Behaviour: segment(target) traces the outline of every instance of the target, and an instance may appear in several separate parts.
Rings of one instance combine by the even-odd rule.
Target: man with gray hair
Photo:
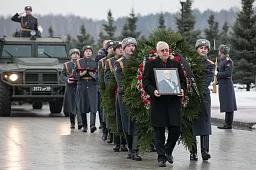
[[[125,67],[127,62],[134,53],[137,43],[136,39],[131,37],[129,37],[122,40],[122,46],[124,53],[123,57],[115,61],[114,68],[114,73],[117,84],[118,85],[117,94],[120,110],[123,127],[123,130],[127,141],[129,152],[128,150],[128,154],[127,159],[131,159],[133,160],[140,161],[143,159],[139,156],[138,149],[138,138],[139,140],[138,132],[136,124],[136,122],[130,118],[128,111],[127,106],[123,101],[123,96],[125,95],[124,90],[122,85],[122,81],[125,77],[124,73]]]
[[[232,126],[234,113],[237,109],[235,93],[232,78],[232,74],[234,67],[233,62],[229,56],[230,47],[226,45],[223,44],[219,46],[218,50],[219,50],[218,54],[220,57],[220,61],[219,65],[218,70],[215,74],[217,77],[219,85],[219,96],[220,108],[220,112],[225,112],[225,125],[221,126],[218,126],[219,129],[232,129]]]
[[[65,83],[66,83],[64,98],[63,103],[63,112],[66,114],[64,115],[69,114],[71,127],[69,128],[74,129],[75,127],[75,117],[77,114],[78,129],[82,129],[81,115],[77,113],[76,93],[77,81],[77,80],[72,77],[72,76],[74,69],[76,60],[79,59],[80,53],[79,49],[74,48],[69,51],[69,55],[71,56],[71,60],[67,62],[64,63],[63,69],[60,75],[60,80]]]

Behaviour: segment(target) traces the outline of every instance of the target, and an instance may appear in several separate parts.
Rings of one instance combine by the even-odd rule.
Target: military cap
[[[114,52],[117,48],[121,48],[122,46],[122,42],[119,41],[115,41],[113,47]]]
[[[93,47],[89,45],[84,46],[82,49],[83,54],[85,50],[90,49],[93,53]]]
[[[107,42],[106,45],[106,52],[108,49],[109,48],[114,45],[114,41],[111,40]]]
[[[126,46],[130,44],[134,44],[136,47],[137,43],[137,42],[135,38],[129,37],[122,40],[122,47],[124,50]]]
[[[195,48],[197,49],[199,47],[203,46],[207,46],[210,51],[210,48],[211,46],[209,41],[205,39],[198,39],[196,42]]]
[[[80,56],[80,50],[75,48],[71,49],[70,49],[69,53],[70,57],[73,53],[78,53]]]
[[[218,47],[218,50],[222,52],[224,54],[229,54],[230,50],[230,47],[226,45],[222,44]]]
[[[28,10],[32,11],[32,7],[30,6],[25,6],[26,7],[23,9]]]

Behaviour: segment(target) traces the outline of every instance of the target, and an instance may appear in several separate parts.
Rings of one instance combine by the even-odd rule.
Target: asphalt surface
[[[212,126],[213,134],[210,138],[210,153],[212,157],[209,161],[203,162],[199,154],[199,159],[196,163],[189,160],[189,152],[185,150],[181,144],[176,147],[173,154],[174,158],[174,165],[168,164],[166,168],[158,168],[156,158],[156,153],[146,153],[142,155],[143,161],[137,162],[126,159],[126,153],[122,152],[114,153],[112,150],[113,144],[108,144],[100,139],[102,134],[99,129],[94,133],[84,133],[77,129],[73,130],[70,129],[69,118],[65,118],[63,114],[59,115],[49,114],[48,106],[45,105],[42,110],[32,110],[30,106],[15,106],[11,117],[0,117],[0,152],[0,169],[7,170],[40,169],[54,170],[73,169],[77,170],[92,169],[106,170],[123,169],[162,169],[185,170],[252,170],[256,169],[256,130],[241,130],[237,129],[229,130],[218,130],[216,126]]]

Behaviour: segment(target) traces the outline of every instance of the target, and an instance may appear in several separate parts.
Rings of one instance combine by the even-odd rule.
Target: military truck
[[[65,84],[58,79],[64,62],[68,61],[67,49],[68,45],[58,37],[54,38],[38,38],[34,36],[30,37],[0,37],[0,116],[10,116],[11,113],[12,101],[25,102],[31,103],[34,109],[41,109],[44,102],[48,102],[50,111],[52,113],[61,113],[62,109]],[[68,117],[68,114],[63,113]]]

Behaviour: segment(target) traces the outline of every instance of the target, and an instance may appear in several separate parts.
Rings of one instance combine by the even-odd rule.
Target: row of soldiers
[[[139,154],[138,143],[139,138],[137,126],[135,120],[131,119],[127,106],[123,101],[125,94],[122,84],[122,81],[125,77],[124,71],[128,60],[133,55],[137,45],[136,39],[129,37],[119,42],[110,40],[104,43],[104,50],[106,55],[98,55],[95,60],[92,58],[93,50],[92,46],[84,46],[82,50],[83,58],[79,59],[80,53],[79,49],[71,49],[69,53],[71,57],[71,61],[65,63],[60,77],[66,84],[66,90],[64,100],[64,112],[70,113],[71,128],[75,128],[75,116],[77,113],[78,123],[78,128],[83,128],[82,132],[87,132],[88,128],[86,114],[90,112],[90,130],[93,134],[97,129],[95,126],[96,112],[100,111],[100,115],[103,132],[102,140],[106,140],[108,135],[114,136],[115,146],[113,151],[128,151],[127,158],[139,161],[143,160]],[[150,111],[151,125],[154,129],[154,141],[158,156],[157,158],[159,167],[165,167],[167,161],[172,164],[173,162],[173,157],[172,153],[181,132],[181,123],[182,119],[180,98],[186,93],[186,81],[180,63],[170,58],[169,45],[165,42],[158,42],[156,47],[158,57],[154,60],[150,61],[146,63],[143,77],[143,87],[151,99]],[[207,160],[211,158],[209,151],[209,135],[211,135],[211,103],[209,87],[212,81],[214,76],[218,77],[220,84],[219,88],[221,93],[220,96],[224,93],[223,89],[227,88],[232,92],[225,96],[230,96],[227,103],[221,104],[221,112],[226,112],[226,124],[218,128],[223,129],[228,129],[232,128],[233,116],[233,112],[237,109],[236,106],[232,80],[233,63],[228,54],[229,50],[226,45],[219,46],[219,53],[221,61],[218,73],[215,69],[215,64],[206,57],[210,49],[210,41],[203,39],[199,39],[196,43],[196,48],[198,55],[202,60],[202,65],[204,77],[203,96],[202,110],[197,118],[193,123],[192,128],[193,136],[200,136],[201,150],[202,159]],[[154,73],[154,68],[178,68],[182,94],[176,95],[160,95],[156,85]],[[100,100],[102,96],[98,87],[101,82],[107,88],[113,74],[117,87],[114,98],[109,98],[115,105],[115,109],[116,125],[118,134],[112,134],[108,126],[107,115],[104,110],[100,109]],[[195,145],[190,151],[190,161],[198,161],[196,138],[195,139]],[[166,126],[168,129],[168,138],[166,142],[165,138],[165,132]],[[225,86],[229,83],[230,87]],[[80,114],[82,121],[79,120]],[[104,79],[100,79],[103,75]]]
[[[79,59],[80,53],[79,49],[71,49],[69,53],[71,57],[71,61],[65,63],[60,78],[61,80],[66,83],[66,90],[65,90],[63,111],[70,114],[70,118],[71,128],[75,128],[75,115],[77,115],[78,121],[78,128],[82,129],[83,132],[87,132],[88,129],[86,113],[90,113],[90,130],[93,134],[97,129],[95,125],[96,113],[99,110],[99,116],[101,121],[101,125],[103,129],[103,134],[102,139],[106,141],[108,134],[110,137],[110,143],[113,136],[115,144],[113,151],[123,151],[128,152],[127,158],[139,161],[142,160],[138,152],[138,141],[139,137],[135,122],[129,117],[126,106],[123,101],[124,92],[121,83],[124,75],[123,71],[125,64],[127,58],[134,53],[137,43],[134,38],[125,38],[122,42],[109,40],[104,42],[105,56],[102,55],[92,59],[93,47],[88,45],[83,47],[82,52],[83,58]],[[100,108],[101,104],[100,100],[101,100],[103,94],[99,94],[99,87],[101,74],[104,74],[104,85],[107,86],[113,74],[114,75],[117,86],[115,98],[109,98],[115,103],[116,109],[116,118],[118,135],[111,133],[111,129],[108,128],[108,123],[106,117],[106,113]],[[126,147],[126,142],[128,146],[128,150]],[[110,58],[111,54],[113,57]]]

